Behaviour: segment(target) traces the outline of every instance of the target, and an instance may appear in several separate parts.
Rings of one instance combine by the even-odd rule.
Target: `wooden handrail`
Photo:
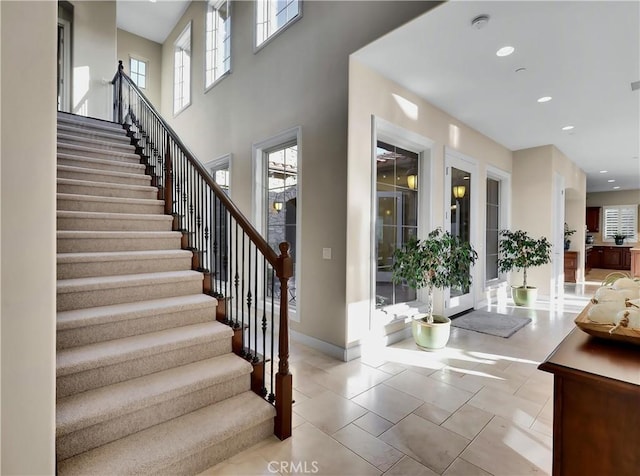
[[[125,79],[128,83],[138,94],[141,100],[165,129],[170,136],[173,142],[177,144],[184,154],[187,159],[198,172],[205,182],[214,190],[216,195],[237,222],[272,266],[278,273],[278,256],[271,246],[267,242],[215,181],[202,165],[195,157],[188,148],[179,138],[177,134],[171,127],[162,117],[127,74],[120,67],[123,63],[120,61],[119,69],[113,79],[112,84],[116,82],[118,77]]]

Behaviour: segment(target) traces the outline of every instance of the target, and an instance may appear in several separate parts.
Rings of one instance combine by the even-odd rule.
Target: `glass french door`
[[[447,154],[445,158],[445,230],[469,243],[477,250],[476,240],[477,206],[477,176],[475,164],[454,156]],[[474,308],[475,300],[472,282],[471,286],[461,288],[453,287],[445,290],[445,307],[444,312],[445,316],[451,316]],[[468,272],[472,275],[473,269],[469,267]]]

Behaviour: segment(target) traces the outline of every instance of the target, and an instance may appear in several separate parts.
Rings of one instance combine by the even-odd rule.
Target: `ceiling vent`
[[[631,87],[632,91],[634,91],[640,89],[640,80],[631,83]]]
[[[476,17],[471,21],[471,26],[476,29],[481,29],[485,27],[488,23],[490,17],[487,15],[480,15]]]

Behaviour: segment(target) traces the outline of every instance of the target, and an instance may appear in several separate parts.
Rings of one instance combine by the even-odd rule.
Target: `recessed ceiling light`
[[[470,177],[468,176],[464,176],[463,179],[466,180],[470,180]]]
[[[571,130],[575,128],[573,127],[575,126],[570,125],[562,127],[562,130],[565,131]]]
[[[615,190],[620,189],[620,186],[614,186],[613,189]]]
[[[599,173],[603,174],[609,172],[606,170],[600,170]]]
[[[543,97],[539,97],[541,98],[537,99],[537,102],[542,103],[549,102],[553,98],[549,96],[545,96]]]
[[[502,57],[508,56],[512,54],[515,50],[515,48],[511,46],[504,46],[499,49],[496,53],[497,56]]]
[[[608,183],[614,183],[615,181],[615,179],[610,179],[609,178]]]

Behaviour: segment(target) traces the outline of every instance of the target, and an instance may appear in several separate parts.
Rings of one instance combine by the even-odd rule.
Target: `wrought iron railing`
[[[283,440],[291,435],[292,398],[292,377],[289,371],[288,302],[288,281],[293,275],[293,261],[289,253],[289,243],[280,243],[278,255],[257,231],[179,138],[140,90],[126,74],[121,61],[112,82],[114,89],[114,121],[124,125],[135,144],[154,186],[158,188],[158,196],[165,201],[165,213],[174,216],[173,229],[182,232],[182,247],[193,252],[192,268],[204,273],[204,292],[219,299],[217,318],[234,329],[233,350],[253,364],[252,390],[276,406],[277,414],[274,427],[274,434]]]

